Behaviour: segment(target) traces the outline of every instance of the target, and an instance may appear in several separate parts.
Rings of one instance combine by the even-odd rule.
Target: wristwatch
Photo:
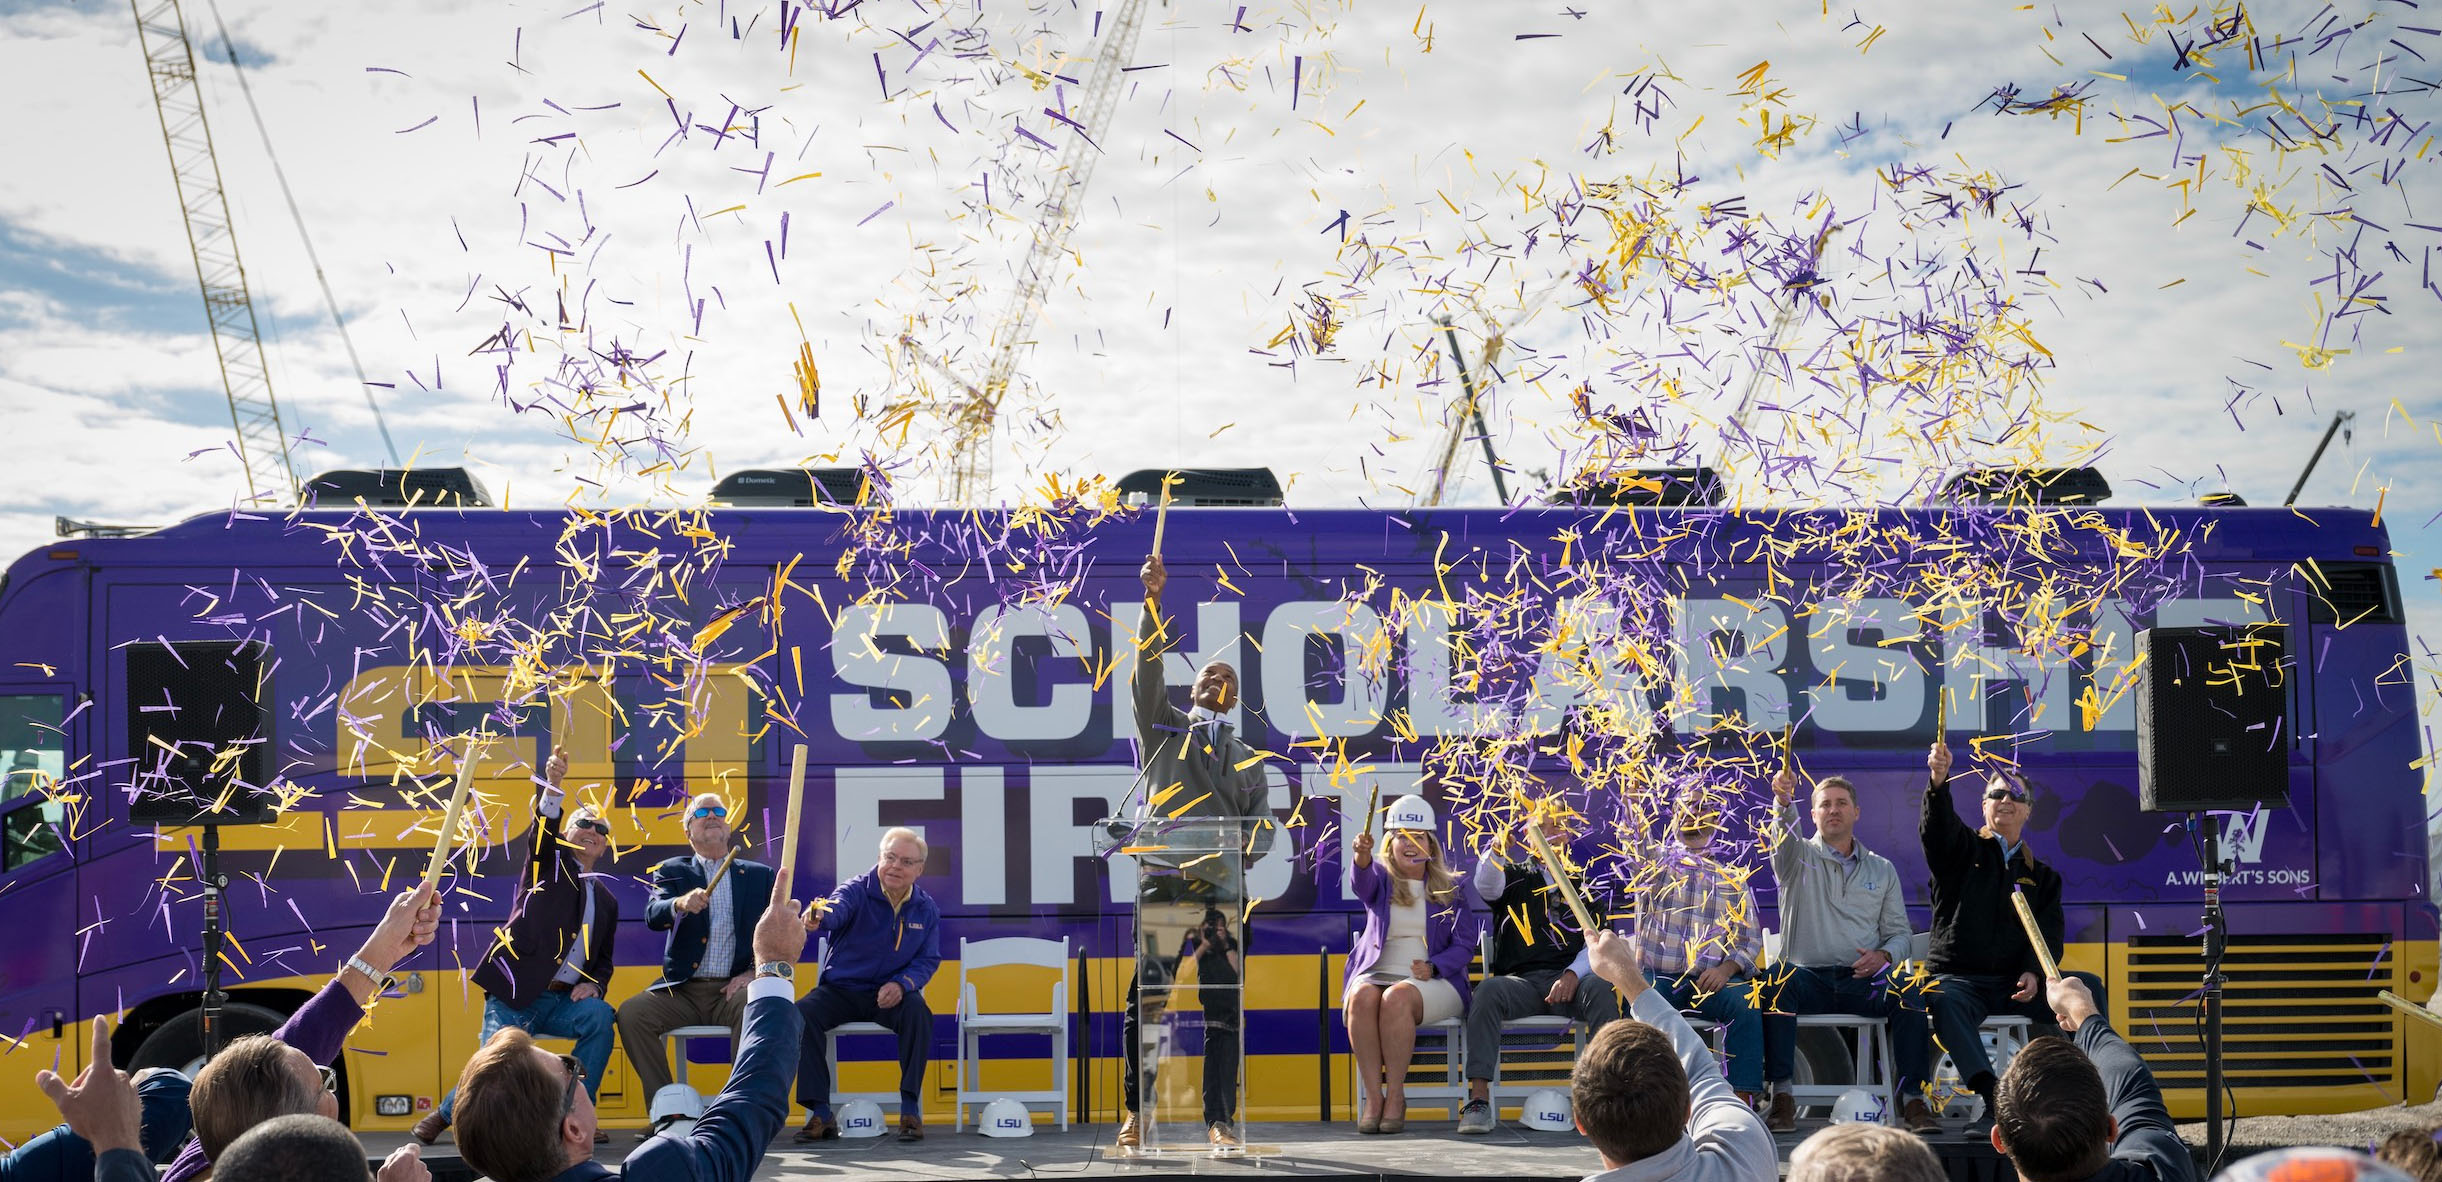
[[[389,974],[376,971],[359,956],[353,954],[343,962],[343,968],[355,971],[371,982],[375,984],[377,993],[388,993],[398,984],[397,978]]]
[[[794,965],[784,961],[761,962],[755,968],[755,975],[760,978],[775,978],[785,980],[793,980]]]

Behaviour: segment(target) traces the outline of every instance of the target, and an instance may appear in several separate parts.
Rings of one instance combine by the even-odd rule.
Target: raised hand
[[[37,1071],[34,1082],[55,1105],[72,1131],[88,1141],[96,1154],[115,1149],[140,1149],[140,1104],[129,1075],[112,1067],[110,1041],[111,1023],[97,1017],[92,1023],[92,1044],[87,1067],[71,1084],[47,1069]]]
[[[1166,568],[1160,555],[1149,555],[1140,570],[1140,577],[1149,599],[1159,600],[1166,583]]]
[[[2060,1026],[2067,1031],[2074,1032],[2088,1019],[2099,1015],[2099,1008],[2083,979],[2064,974],[2048,983],[2046,990],[2048,1001]]]
[[[776,876],[772,896],[753,929],[751,945],[757,964],[780,962],[794,964],[801,960],[809,932],[803,920],[801,905],[787,895],[788,883]]]
[[[1792,769],[1784,768],[1775,775],[1771,783],[1772,791],[1779,802],[1785,804],[1793,802],[1798,778]]]
[[[1372,863],[1375,840],[1371,832],[1367,831],[1357,835],[1352,844],[1352,852],[1355,866],[1362,867]]]
[[[1634,940],[1607,929],[1597,933],[1588,951],[1596,974],[1619,990],[1623,1011],[1649,988],[1642,969],[1639,951]]]
[[[1927,766],[1933,780],[1937,782],[1947,779],[1953,763],[1953,755],[1947,743],[1938,741],[1929,748]]]
[[[357,954],[372,969],[386,973],[418,948],[432,943],[437,933],[440,917],[436,888],[420,887],[398,894]]]

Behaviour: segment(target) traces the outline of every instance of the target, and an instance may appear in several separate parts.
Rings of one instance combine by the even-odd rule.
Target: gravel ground
[[[2442,1099],[2417,1106],[2389,1106],[2342,1114],[2309,1116],[2241,1117],[2230,1134],[2229,1160],[2280,1147],[2307,1145],[2330,1145],[2364,1150],[2395,1131],[2410,1129],[2431,1129],[2442,1123]],[[2180,1123],[2178,1132],[2201,1156],[2206,1137],[2204,1122]]]

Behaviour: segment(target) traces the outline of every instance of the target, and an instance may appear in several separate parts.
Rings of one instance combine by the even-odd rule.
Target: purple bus
[[[505,911],[531,775],[555,743],[571,752],[570,784],[610,813],[624,913],[640,914],[646,867],[682,845],[678,808],[693,791],[720,791],[741,807],[762,860],[776,863],[792,746],[812,748],[795,894],[807,898],[866,865],[882,827],[917,826],[935,850],[924,885],[943,903],[945,964],[929,991],[939,1023],[929,1104],[948,1117],[959,937],[1036,935],[1070,940],[1075,1103],[1088,1118],[1113,1114],[1133,868],[1094,857],[1089,821],[1128,808],[1135,787],[1129,694],[1150,514],[730,508],[644,512],[362,508],[206,515],[138,536],[68,539],[17,560],[0,584],[0,820],[11,937],[0,951],[0,1032],[19,1066],[0,1075],[0,1132],[15,1140],[49,1123],[33,1069],[80,1067],[84,1022],[114,1018],[119,1064],[192,1063],[201,1051],[198,831],[131,822],[128,797],[149,764],[147,728],[208,725],[203,701],[254,701],[245,770],[285,806],[273,823],[222,828],[230,1031],[266,1030],[322,981],[399,887],[423,872],[454,766],[443,741],[482,724],[503,735],[477,763],[481,839],[452,866],[445,933],[352,1039],[341,1070],[346,1114],[359,1130],[403,1130],[452,1083],[480,1028],[480,999],[465,978]],[[1335,998],[1356,910],[1344,886],[1345,842],[1371,805],[1414,790],[1433,798],[1463,863],[1490,804],[1467,764],[1496,736],[1521,775],[1559,786],[1594,821],[1627,815],[1573,758],[1632,717],[1671,758],[1793,738],[1803,768],[1860,785],[1860,838],[1898,863],[1924,919],[1915,809],[1938,716],[1956,747],[2010,757],[2036,786],[2033,846],[2065,876],[2070,965],[2102,975],[2111,1011],[2187,1115],[2201,1111],[2199,865],[2178,818],[2139,811],[2129,660],[2137,629],[2218,621],[2286,623],[2287,806],[2230,815],[2227,1061],[2241,1113],[2333,1112],[2433,1094],[2442,1052],[2374,995],[2431,996],[2437,957],[2406,636],[2384,528],[2362,510],[1941,508],[1872,510],[1566,509],[1415,511],[1178,508],[1167,525],[1174,687],[1203,659],[1232,658],[1243,676],[1242,733],[1267,754],[1273,806],[1288,838],[1250,869],[1246,1087],[1254,1120],[1345,1114],[1350,1074]],[[1707,757],[1737,801],[1724,837],[1759,866],[1767,766]],[[662,939],[633,922],[620,934],[616,1002],[655,973]],[[1041,1088],[1052,1049],[1044,1038],[994,1050],[988,1078]],[[647,1102],[616,1055],[601,1098],[606,1123],[641,1123]],[[1837,1041],[1805,1047],[1806,1072],[1846,1071]],[[1576,852],[1600,868],[1617,832],[1589,834]]]

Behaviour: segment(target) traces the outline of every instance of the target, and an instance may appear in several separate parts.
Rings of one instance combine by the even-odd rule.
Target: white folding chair
[[[1817,1028],[1854,1031],[1856,1049],[1852,1057],[1852,1078],[1848,1080],[1819,1081],[1803,1084],[1792,1082],[1788,1089],[1800,1109],[1837,1104],[1839,1097],[1850,1089],[1863,1088],[1879,1097],[1886,1112],[1896,1112],[1896,1066],[1885,1018],[1838,1014],[1797,1015],[1795,1022],[1800,1029]],[[1763,932],[1763,960],[1767,965],[1781,962],[1783,942],[1778,930],[1768,929]]]
[[[1068,982],[1069,940],[1018,937],[972,940],[961,937],[959,944],[958,1056],[954,1130],[963,1129],[965,1109],[970,1102],[981,1104],[996,1098],[1008,1098],[1033,1108],[1050,1104],[1062,1132],[1070,1127],[1068,1098],[1070,1083]],[[1050,1035],[1052,1042],[1052,1077],[1050,1089],[1038,1091],[987,1091],[982,1088],[981,1040],[988,1035]],[[1040,1012],[983,1012],[973,975],[982,970],[1014,967],[1049,969],[1055,974],[1050,987],[1048,1008]],[[1007,999],[1010,989],[994,989],[996,1001]]]
[[[1582,1057],[1587,1043],[1588,1029],[1582,1022],[1560,1015],[1538,1015],[1504,1021],[1499,1034],[1500,1042],[1494,1058],[1494,1074],[1489,1087],[1490,1102],[1497,1116],[1505,1100],[1513,1100],[1522,1105],[1533,1092],[1549,1088],[1568,1089],[1567,1078],[1511,1081],[1506,1078],[1506,1060],[1510,1033],[1515,1032],[1529,1034],[1566,1033],[1572,1046],[1571,1063]],[[1488,929],[1479,940],[1479,955],[1489,977],[1494,933]],[[1580,982],[1580,989],[1586,988],[1588,983]]]
[[[714,1038],[731,1039],[734,1033],[729,1026],[705,1024],[676,1027],[664,1033],[665,1055],[671,1065],[673,1082],[689,1083],[688,1066],[684,1051],[685,1043],[692,1038]],[[644,1097],[649,1104],[652,1097]]]
[[[1411,1113],[1418,1107],[1444,1110],[1454,1120],[1466,1100],[1468,1090],[1464,1075],[1465,1016],[1463,1012],[1458,1018],[1419,1024],[1416,1051],[1422,1053],[1428,1037],[1437,1037],[1441,1042],[1444,1061],[1440,1082],[1416,1083],[1416,1064],[1412,1055],[1405,1092]],[[1351,1112],[1360,1111],[1362,1106],[1362,1082],[1352,1070],[1351,1075]],[[1349,944],[1353,948],[1356,933],[1352,932]]]

